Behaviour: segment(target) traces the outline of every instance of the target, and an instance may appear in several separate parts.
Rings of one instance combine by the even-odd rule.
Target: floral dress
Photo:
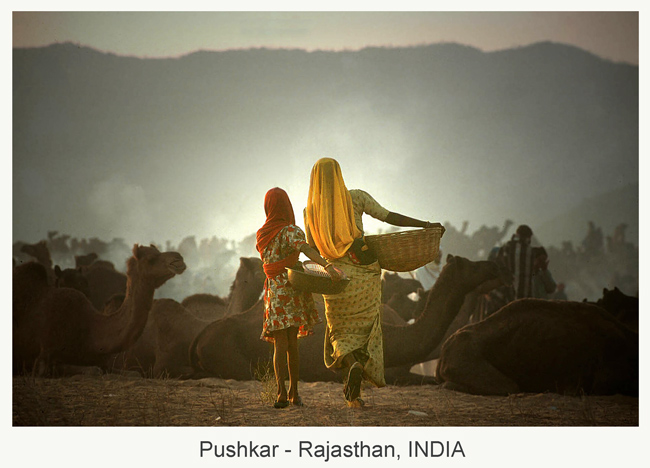
[[[264,294],[264,320],[261,338],[266,341],[273,342],[272,332],[293,326],[298,327],[298,338],[313,334],[313,326],[321,321],[319,316],[311,293],[299,291],[293,288],[288,280],[287,271],[273,278],[267,278]],[[298,250],[306,241],[304,232],[297,225],[288,225],[281,230],[269,244],[262,255],[262,259],[265,264],[272,263],[279,261]]]

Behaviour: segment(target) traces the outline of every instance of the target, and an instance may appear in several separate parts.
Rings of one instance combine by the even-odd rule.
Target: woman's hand
[[[326,272],[328,273],[334,282],[340,281],[343,278],[340,272],[330,263],[328,263],[325,267]]]
[[[440,223],[434,223],[426,222],[425,228],[432,228],[437,227],[442,229],[442,235],[444,234],[445,230],[444,226]]]

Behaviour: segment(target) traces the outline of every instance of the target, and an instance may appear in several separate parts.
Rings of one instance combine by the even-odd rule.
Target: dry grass
[[[348,408],[343,397],[341,384],[331,382],[301,383],[301,394],[307,406],[277,410],[272,407],[275,395],[275,385],[272,371],[262,365],[257,372],[258,380],[244,382],[216,379],[185,381],[170,379],[147,379],[115,375],[85,376],[45,379],[28,376],[13,377],[13,426],[331,426],[638,426],[638,398],[619,396],[565,396],[551,393],[512,395],[508,397],[492,397],[463,394],[428,385],[403,387],[367,388],[362,393],[367,405],[362,408]]]

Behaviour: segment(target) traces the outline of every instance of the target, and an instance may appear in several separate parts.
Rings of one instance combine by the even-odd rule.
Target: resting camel
[[[52,375],[67,365],[90,366],[101,366],[107,354],[118,352],[131,346],[142,333],[153,301],[154,291],[168,280],[185,270],[186,266],[181,255],[175,252],[160,252],[157,248],[134,245],[132,252],[133,256],[127,260],[127,285],[125,299],[115,313],[108,315],[101,314],[81,292],[68,288],[53,288],[43,292],[39,300],[18,304],[14,300],[14,355],[20,366],[29,369],[33,366],[38,375]],[[17,306],[27,307],[22,321],[16,326]]]
[[[600,306],[616,317],[627,326],[638,332],[639,316],[639,301],[638,297],[630,296],[626,295],[616,287],[613,290],[603,289],[603,297],[597,300],[596,305]]]
[[[24,244],[21,248],[21,252],[22,252],[35,258],[37,262],[43,264],[46,268],[51,269],[53,264],[49,250],[46,241],[43,240],[33,244]]]
[[[616,394],[638,395],[638,334],[624,325],[605,310],[592,304],[568,301],[551,301],[536,299],[520,299],[505,306],[482,321],[462,327],[444,343],[437,369],[437,378],[446,388],[480,395],[504,395],[523,392],[552,392],[574,394],[582,391],[592,394]]]
[[[32,323],[39,320],[38,314],[40,314],[39,305],[45,296],[54,288],[73,288],[78,290],[87,297],[88,291],[88,283],[79,269],[61,269],[58,265],[54,267],[55,281],[53,286],[50,282],[48,269],[42,263],[31,261],[17,266],[13,269],[12,288],[13,301],[12,308],[13,350],[13,373],[17,374],[24,370],[24,364],[20,354],[16,351],[31,345],[33,337]]]
[[[384,272],[382,279],[382,303],[386,304],[398,313],[404,322],[406,322],[417,317],[416,312],[417,302],[410,299],[409,294],[416,292],[420,292],[420,298],[424,291],[421,282],[413,278],[404,278],[395,273]]]
[[[80,291],[87,297],[89,297],[89,285],[87,280],[80,268],[73,268],[61,269],[57,264],[54,269],[55,277],[55,287],[66,287],[75,289]]]
[[[84,275],[88,281],[90,293],[89,298],[91,302],[96,309],[101,310],[105,307],[107,301],[113,296],[117,294],[125,294],[127,285],[127,275],[115,270],[109,262],[96,260],[90,265],[83,268]]]
[[[251,307],[259,299],[263,286],[263,272],[261,259],[251,257],[241,257],[239,268],[231,285],[227,305],[219,307],[206,307],[206,305],[223,304],[225,301],[217,296],[197,294],[187,297],[181,304],[171,299],[159,299],[154,301],[145,329],[134,345],[127,350],[110,358],[107,363],[107,367],[113,370],[133,370],[156,377],[180,377],[191,373],[186,352],[191,342],[205,326],[227,314],[236,314]],[[115,302],[119,301],[119,296],[114,296]],[[202,296],[208,296],[207,303]]]
[[[239,267],[227,298],[222,298],[216,295],[200,293],[186,297],[180,304],[196,316],[205,320],[215,320],[221,317],[246,310],[255,304],[260,297],[263,289],[265,278],[261,259],[254,257],[241,257]]]
[[[85,267],[89,266],[98,259],[98,255],[93,252],[83,255],[74,255],[75,265],[77,268],[81,267]]]
[[[411,371],[417,374],[429,377],[434,377],[442,346],[448,337],[464,326],[470,323],[470,318],[476,311],[479,298],[485,293],[485,289],[478,288],[467,294],[459,312],[447,329],[444,335],[437,346],[430,352],[424,361],[417,364]],[[431,382],[436,383],[435,378]]]
[[[196,317],[205,320],[216,319],[224,317],[228,308],[228,300],[214,294],[204,293],[196,293],[184,298],[181,303],[184,308],[190,311]]]
[[[482,285],[491,288],[503,283],[507,275],[496,263],[487,261],[473,262],[463,258],[450,255],[435,285],[429,290],[426,305],[422,313],[412,325],[394,326],[383,323],[385,367],[409,366],[422,361],[441,339],[450,323],[458,312],[466,294]],[[254,307],[238,315],[226,317],[206,326],[189,348],[190,362],[199,375],[205,374],[225,378],[244,380],[255,378],[255,370],[258,365],[267,363],[273,349],[268,343],[260,340],[263,312],[263,304],[259,301]],[[323,361],[324,323],[315,326],[314,335],[300,340],[300,379],[307,381],[324,381],[339,380],[337,374],[327,369]]]
[[[49,284],[53,285],[56,279],[56,276],[53,268],[53,264],[48,246],[46,241],[43,240],[33,244],[22,244],[20,251],[34,258],[36,262],[41,264],[46,268],[48,279]]]

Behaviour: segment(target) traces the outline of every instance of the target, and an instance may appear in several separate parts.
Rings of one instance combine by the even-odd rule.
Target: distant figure
[[[487,293],[479,295],[477,303],[477,312],[470,317],[470,322],[473,323],[484,319],[491,315],[509,302],[510,292],[510,286],[505,285],[493,289]],[[499,247],[493,247],[488,254],[488,261],[496,262],[497,260],[500,249]]]
[[[585,238],[582,242],[582,245],[585,253],[589,256],[593,256],[601,254],[603,251],[604,242],[603,239],[603,234],[601,228],[596,228],[595,224],[591,220],[588,223],[588,232]]]
[[[557,286],[548,268],[549,261],[547,253],[544,247],[538,247],[531,249],[533,250],[534,258],[532,284],[532,297],[542,299],[550,299],[550,295],[555,292]]]
[[[559,283],[558,282],[556,291],[552,294],[551,299],[556,300],[568,300],[568,297],[565,291],[565,284],[563,283]]]
[[[526,225],[520,225],[517,229],[511,240],[501,247],[497,256],[497,261],[506,266],[513,275],[513,284],[510,290],[510,296],[507,301],[528,297],[532,297],[533,293],[532,286],[532,280],[534,265],[533,250],[531,244],[533,233],[531,228]]]

